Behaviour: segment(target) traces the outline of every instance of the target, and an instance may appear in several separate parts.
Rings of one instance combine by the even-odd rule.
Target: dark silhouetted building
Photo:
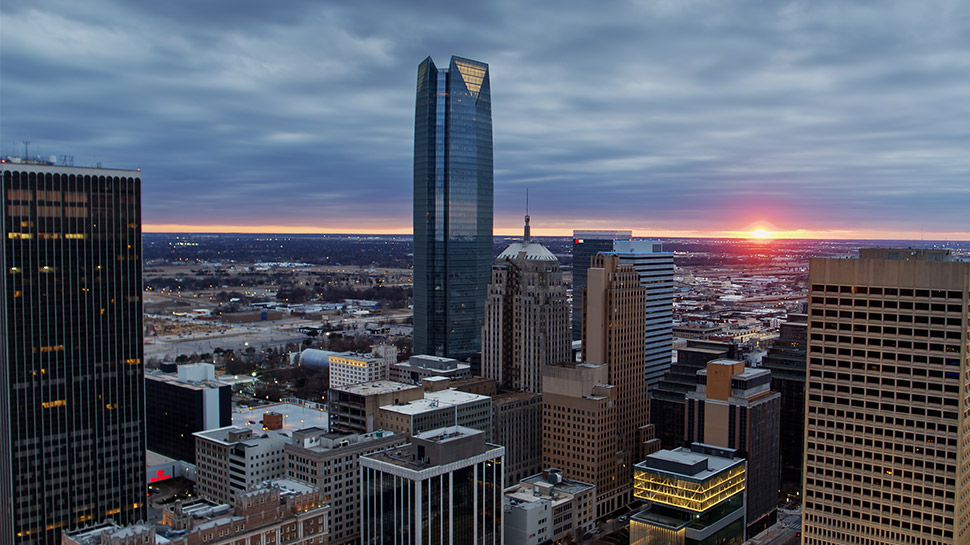
[[[782,490],[790,496],[794,496],[801,491],[804,446],[805,384],[805,372],[807,352],[807,316],[803,314],[789,314],[787,322],[781,324],[779,336],[762,360],[761,366],[771,371],[772,377],[772,389],[781,394],[781,422],[780,445]]]
[[[414,256],[413,265],[414,353],[465,359],[479,352],[486,289],[489,281],[493,252],[493,171],[490,90],[488,64],[452,56],[448,70],[438,70],[429,56],[418,66],[414,145],[413,214]]]
[[[707,362],[719,359],[737,359],[737,345],[717,341],[701,340],[688,340],[686,347],[677,349],[677,361],[672,363],[663,380],[650,394],[651,420],[655,427],[656,435],[663,449],[671,449],[682,446],[686,447],[690,444],[684,440],[684,410],[686,393],[696,390],[696,372],[706,368]]]
[[[140,175],[139,171],[65,167],[6,159],[0,166],[3,180],[2,331],[0,365],[0,543],[60,544],[60,532],[110,519],[127,525],[146,518],[146,461],[141,252]]]
[[[632,236],[632,231],[626,230],[573,230],[572,264],[572,302],[571,331],[573,340],[580,340],[582,336],[582,294],[586,284],[586,280],[591,258],[598,253],[613,251],[613,240],[629,240]]]
[[[232,425],[231,386],[215,380],[213,364],[180,364],[174,373],[157,372],[146,374],[145,383],[148,449],[165,456],[195,464],[196,446],[193,433]]]
[[[771,390],[771,373],[761,368],[746,368],[744,362],[720,359],[708,363],[705,370],[698,371],[696,391],[687,393],[686,404],[687,416],[685,434],[687,442],[705,444],[733,450],[747,461],[746,506],[746,534],[749,539],[775,523],[778,499],[779,471],[779,430],[780,394]]]

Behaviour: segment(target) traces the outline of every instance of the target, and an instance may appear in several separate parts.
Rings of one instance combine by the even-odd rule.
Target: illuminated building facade
[[[808,545],[863,543],[870,545],[900,544],[949,545],[970,543],[970,419],[967,415],[970,386],[967,345],[970,263],[953,261],[948,249],[860,249],[858,259],[811,259],[809,277],[810,284],[803,505],[803,544]]]
[[[370,545],[394,545],[404,543],[463,545],[500,545],[503,541],[503,469],[504,447],[486,443],[484,432],[457,426],[435,430],[414,436],[410,444],[360,457],[362,471],[361,492],[362,543]]]
[[[60,543],[60,532],[110,519],[126,525],[145,518],[146,480],[145,392],[143,375],[140,175],[137,171],[66,167],[6,159],[0,166],[3,182],[2,306],[0,324],[3,333],[0,354],[0,543]]]
[[[414,255],[413,268],[414,353],[465,359],[479,352],[485,297],[493,254],[493,158],[489,72],[487,64],[452,56],[448,70],[438,70],[429,56],[418,66],[415,122],[413,208]]]
[[[744,459],[737,458],[731,449],[720,449],[706,445],[696,444],[689,449],[662,450],[650,455],[635,467],[634,489],[636,498],[648,502],[646,507],[630,518],[630,545],[740,545],[744,540],[746,466]]]
[[[582,340],[582,327],[583,291],[586,286],[587,271],[590,266],[591,258],[598,253],[613,251],[613,240],[629,240],[632,236],[632,231],[626,230],[573,230],[572,260],[572,302],[571,331],[573,340]]]
[[[385,359],[351,353],[329,355],[329,388],[338,388],[349,385],[388,379],[389,375],[389,364]]]

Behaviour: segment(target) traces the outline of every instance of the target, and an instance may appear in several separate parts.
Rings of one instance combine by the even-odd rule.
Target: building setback
[[[609,252],[613,250],[614,240],[629,240],[632,236],[632,231],[616,230],[573,230],[572,260],[572,303],[571,326],[572,340],[581,340],[582,334],[583,292],[586,286],[586,280],[591,258],[601,252]]]
[[[504,447],[486,443],[483,432],[460,426],[435,430],[415,436],[410,444],[364,456],[360,460],[362,474],[361,487],[362,543],[388,545],[411,543],[462,545],[500,545],[503,541],[503,505],[502,492]]]
[[[135,171],[54,166],[16,159],[0,162],[3,185],[3,205],[0,209],[3,224],[2,281],[0,382],[0,542],[57,544],[62,531],[99,522],[109,517],[125,525],[146,517],[146,455],[142,312],[140,173]]]
[[[706,369],[697,372],[697,389],[687,394],[686,405],[686,439],[689,444],[697,442],[736,451],[737,455],[746,459],[748,470],[746,488],[746,538],[751,538],[776,522],[779,482],[779,429],[781,394],[771,391],[771,372],[764,369],[745,367],[744,362],[723,359],[709,362]]]
[[[413,265],[414,353],[465,359],[480,352],[480,333],[484,311],[484,302],[493,252],[493,177],[492,132],[488,64],[453,56],[447,70],[438,70],[431,58],[427,58],[418,66],[414,142],[413,212],[414,254]]]
[[[612,255],[598,255],[593,258],[587,274],[587,287],[584,295],[583,340],[583,362],[606,365],[608,372],[607,383],[615,386],[616,414],[617,454],[622,476],[612,487],[618,494],[603,507],[613,511],[632,502],[633,463],[659,448],[649,416],[650,408],[643,368],[644,322],[647,290],[641,285],[638,273],[631,265],[622,264],[619,257]],[[596,483],[598,495],[610,490]]]
[[[949,250],[891,249],[860,249],[858,259],[811,259],[809,275],[810,292],[802,536],[804,545],[863,543],[870,545],[917,543],[924,545],[954,545],[970,543],[970,475],[966,461],[970,429],[966,400],[970,392],[967,354],[970,263],[952,261]]]

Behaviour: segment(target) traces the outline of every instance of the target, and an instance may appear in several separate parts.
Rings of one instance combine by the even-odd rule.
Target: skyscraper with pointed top
[[[448,70],[439,70],[429,56],[418,67],[415,122],[413,226],[414,238],[413,282],[414,292],[414,353],[463,358],[478,354],[486,293],[492,260],[493,196],[493,167],[490,91],[488,64],[452,56]]]

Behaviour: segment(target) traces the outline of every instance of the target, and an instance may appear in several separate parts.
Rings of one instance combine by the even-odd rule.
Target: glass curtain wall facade
[[[414,241],[413,281],[414,291],[414,353],[463,359],[479,352],[484,303],[493,255],[493,168],[490,87],[487,64],[452,56],[448,71],[439,71],[429,56],[418,67],[415,122],[413,219]]]
[[[3,236],[0,377],[0,543],[60,543],[60,531],[100,522],[109,517],[122,525],[145,519],[145,404],[142,336],[140,178],[135,171],[59,167],[48,164],[4,164],[0,166],[3,182]]]

